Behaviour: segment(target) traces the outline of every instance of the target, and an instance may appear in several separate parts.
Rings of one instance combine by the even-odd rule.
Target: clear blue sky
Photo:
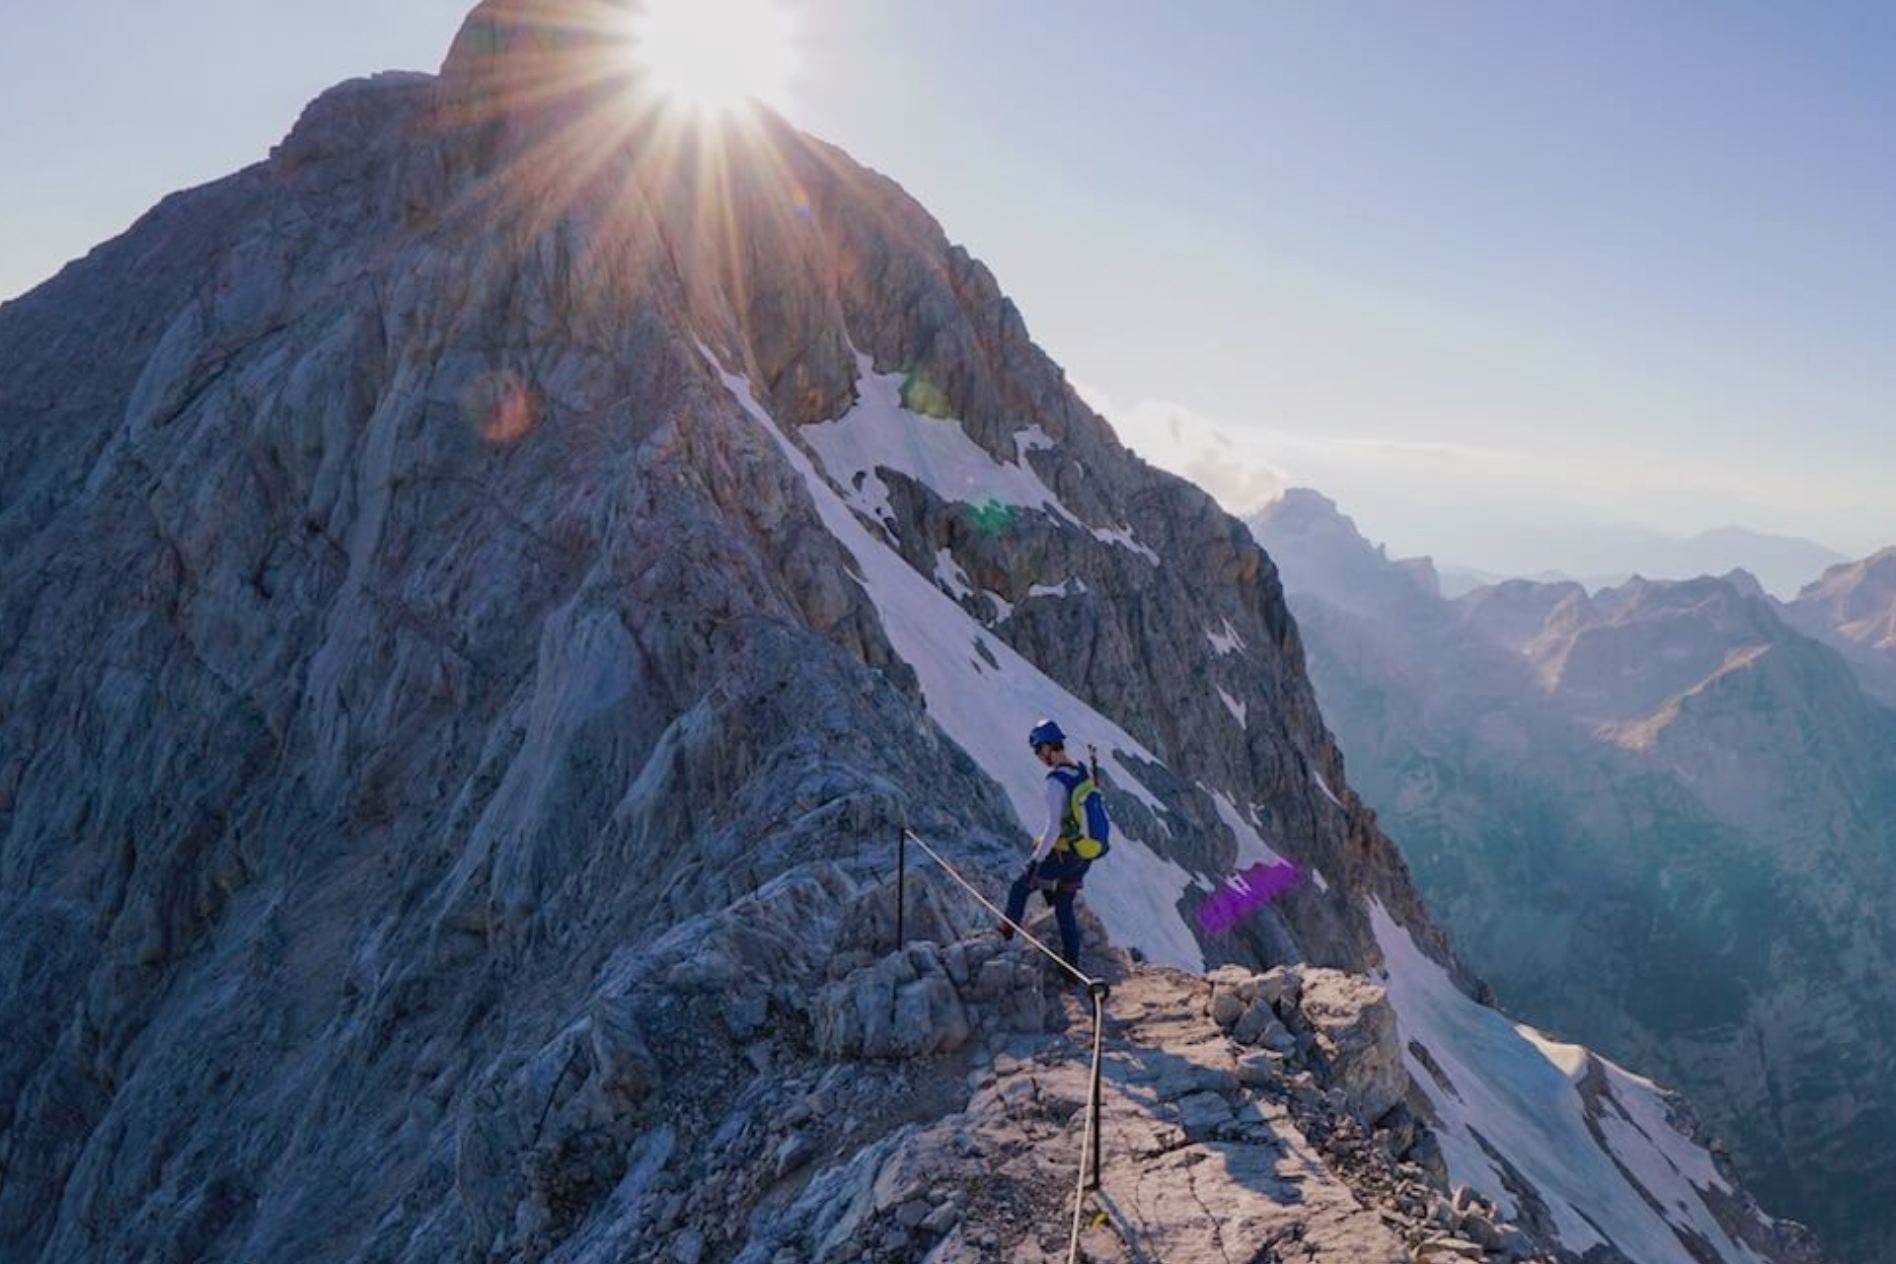
[[[1044,347],[1149,450],[1164,417],[1214,424],[1294,480],[1323,487],[1391,548],[1495,567],[1561,565],[1562,539],[1614,522],[1682,533],[1732,523],[1815,538],[1856,554],[1896,537],[1896,97],[1896,5],[1845,0],[1590,0],[1561,4],[1236,0],[1167,6],[1106,0],[806,0],[792,119],[898,179],[998,273]],[[259,158],[321,87],[357,72],[438,65],[466,1],[73,0],[47,7],[11,4],[0,56],[0,296],[23,291],[175,189]]]

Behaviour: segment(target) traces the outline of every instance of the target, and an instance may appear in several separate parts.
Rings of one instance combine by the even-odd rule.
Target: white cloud
[[[1293,486],[1314,487],[1335,499],[1371,539],[1387,542],[1398,556],[1417,553],[1504,573],[1528,573],[1553,568],[1583,573],[1601,569],[1584,543],[1599,532],[1641,530],[1680,538],[1724,524],[1839,541],[1863,554],[1885,543],[1887,514],[1854,505],[1835,480],[1815,485],[1794,470],[1766,471],[1735,464],[1723,453],[1707,451],[1667,460],[1570,433],[1560,448],[1529,442],[1508,446],[1288,430],[1269,427],[1222,424],[1173,401],[1150,399],[1123,406],[1096,387],[1074,383],[1082,398],[1106,417],[1126,444],[1151,463],[1198,483],[1234,515],[1249,516]]]
[[[1146,401],[1127,409],[1118,409],[1104,393],[1078,383],[1074,386],[1084,400],[1106,417],[1122,441],[1150,463],[1194,482],[1211,494],[1227,511],[1240,516],[1248,515],[1279,498],[1292,483],[1288,474],[1267,455],[1260,441],[1266,432],[1237,430],[1219,425],[1179,404],[1163,401]]]

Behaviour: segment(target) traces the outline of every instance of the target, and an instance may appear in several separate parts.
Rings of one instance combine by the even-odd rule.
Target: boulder
[[[952,1051],[966,1045],[973,1028],[961,998],[932,944],[917,944],[904,953],[891,955],[824,987],[813,1006],[817,1045],[829,1057],[902,1058]]]
[[[1281,1015],[1299,1006],[1302,984],[1301,973],[1298,968],[1289,966],[1276,966],[1255,979],[1255,995],[1262,997]]]
[[[1344,1091],[1366,1121],[1378,1119],[1404,1098],[1410,1086],[1399,1040],[1395,1013],[1384,990],[1364,977],[1330,969],[1312,968],[1303,973],[1300,1014],[1311,1031],[1315,1052],[1328,1062],[1331,1086]]]

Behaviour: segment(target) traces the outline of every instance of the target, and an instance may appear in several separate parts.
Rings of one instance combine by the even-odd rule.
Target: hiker
[[[1032,856],[1010,890],[1005,909],[1007,921],[999,928],[1002,938],[1011,940],[1014,928],[1022,919],[1030,892],[1038,888],[1053,909],[1060,933],[1063,959],[1078,972],[1081,934],[1074,904],[1092,861],[1105,853],[1108,843],[1109,825],[1093,771],[1065,753],[1066,734],[1051,720],[1043,720],[1031,729],[1028,740],[1037,760],[1049,769],[1046,779],[1047,822],[1037,840]]]

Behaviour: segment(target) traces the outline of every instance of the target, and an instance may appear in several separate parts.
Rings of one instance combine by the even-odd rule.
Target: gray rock
[[[1409,1153],[1415,1144],[1420,1125],[1406,1103],[1398,1102],[1374,1122],[1375,1135],[1379,1143],[1392,1158],[1398,1158]]]
[[[637,1021],[627,1006],[607,1002],[602,998],[589,1009],[591,1052],[597,1066],[601,1090],[613,1097],[618,1108],[628,1110],[640,1104],[653,1089],[660,1072]]]
[[[1378,1119],[1406,1095],[1410,1083],[1398,1037],[1395,1014],[1383,989],[1363,978],[1338,971],[1312,968],[1304,971],[1300,1012],[1309,1024],[1318,1050],[1329,1064],[1331,1082],[1346,1093],[1365,1119]]]
[[[1210,1012],[1213,1019],[1222,1027],[1231,1028],[1247,1015],[1247,1004],[1235,989],[1220,986],[1213,989]]]
[[[1265,1024],[1254,1042],[1281,1056],[1289,1056],[1299,1050],[1300,1042],[1281,1022],[1273,1018]]]
[[[1274,1052],[1265,1050],[1252,1050],[1240,1055],[1237,1060],[1237,1078],[1245,1086],[1257,1087],[1273,1082],[1282,1074],[1283,1058]]]
[[[1174,1105],[1188,1137],[1199,1140],[1233,1119],[1232,1105],[1223,1097],[1213,1092],[1196,1092],[1179,1099]]]
[[[1436,1136],[1432,1130],[1422,1130],[1404,1157],[1426,1174],[1430,1183],[1438,1188],[1446,1189],[1449,1179],[1446,1160]]]
[[[955,986],[932,956],[923,958],[928,974],[918,974],[915,963],[906,955],[888,957],[823,988],[814,1005],[818,1046],[834,1055],[874,1058],[914,1057],[960,1048],[972,1034],[972,1028]]]
[[[774,1174],[780,1177],[801,1167],[813,1157],[817,1148],[815,1142],[807,1133],[796,1132],[785,1138],[778,1147],[775,1155]]]
[[[1506,1243],[1500,1229],[1487,1214],[1472,1211],[1463,1215],[1457,1227],[1461,1236],[1478,1244],[1488,1253],[1500,1253],[1506,1250]]]
[[[695,1229],[685,1229],[673,1238],[669,1247],[669,1257],[679,1264],[698,1264],[704,1254],[705,1244],[703,1235]]]
[[[1256,978],[1256,995],[1262,996],[1281,1016],[1298,1007],[1301,999],[1301,973],[1296,967],[1276,966]]]
[[[1535,1247],[1533,1240],[1522,1230],[1514,1225],[1499,1227],[1500,1252],[1509,1260],[1523,1260],[1534,1253]]]

